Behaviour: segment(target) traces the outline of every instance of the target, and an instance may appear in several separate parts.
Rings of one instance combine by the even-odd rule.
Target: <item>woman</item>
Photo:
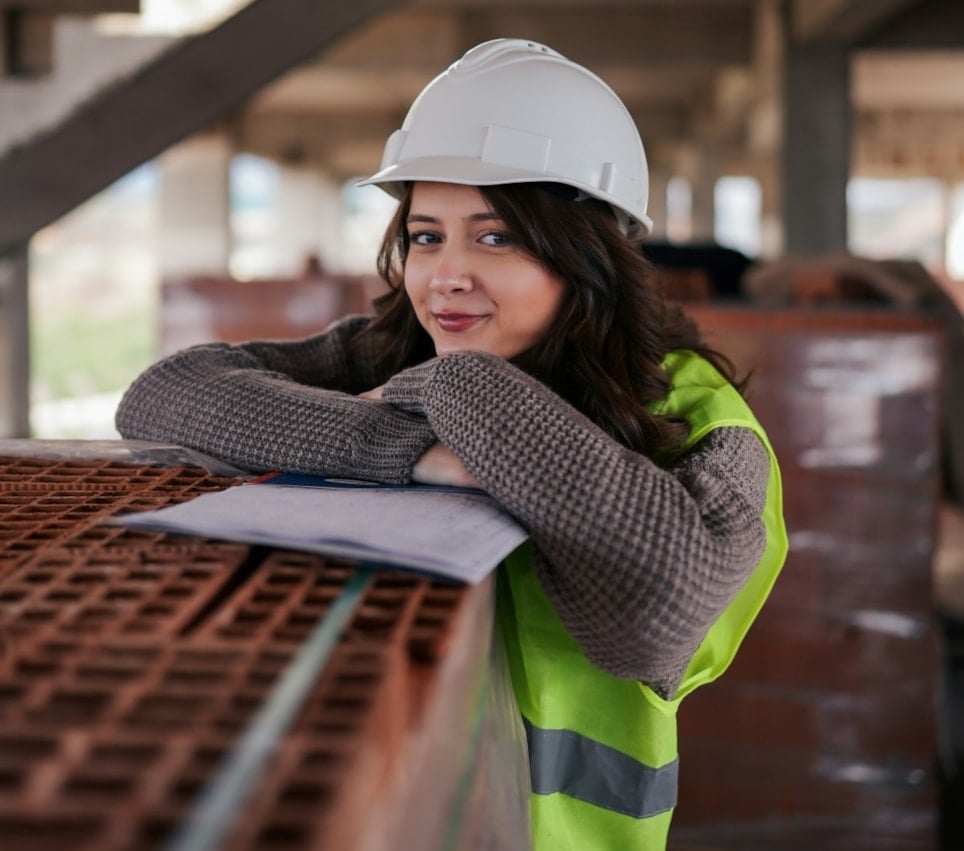
[[[676,708],[683,695],[723,672],[772,585],[785,553],[778,470],[766,437],[712,352],[704,350],[693,326],[662,302],[634,241],[648,231],[646,163],[638,133],[623,104],[599,78],[540,44],[499,39],[477,47],[428,85],[387,145],[382,170],[368,180],[400,198],[383,243],[378,267],[392,290],[376,304],[376,317],[350,317],[316,337],[292,343],[211,344],[187,350],[155,365],[137,380],[120,404],[116,422],[123,436],[179,442],[252,470],[282,469],[391,482],[418,481],[482,486],[529,530],[531,543],[509,557],[499,574],[498,609],[515,691],[529,740],[534,843],[540,850],[663,848],[676,795]]]

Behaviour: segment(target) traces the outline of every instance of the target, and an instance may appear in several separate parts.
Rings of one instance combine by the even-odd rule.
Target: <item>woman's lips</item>
[[[487,317],[484,315],[453,313],[434,313],[437,324],[443,331],[450,332],[463,332],[475,327]]]

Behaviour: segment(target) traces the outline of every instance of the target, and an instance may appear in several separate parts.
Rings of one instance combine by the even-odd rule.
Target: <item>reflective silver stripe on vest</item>
[[[637,818],[646,818],[674,808],[677,801],[678,777],[678,759],[658,768],[650,767],[611,747],[570,730],[552,730],[535,727],[527,719],[523,719],[526,727],[533,794],[545,795],[560,792],[593,805]]]

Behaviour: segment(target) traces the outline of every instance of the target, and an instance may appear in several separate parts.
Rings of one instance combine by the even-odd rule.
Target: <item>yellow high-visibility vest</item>
[[[709,362],[691,351],[672,352],[663,363],[673,381],[668,397],[652,407],[655,413],[685,417],[692,429],[683,450],[690,448],[715,428],[734,426],[748,428],[758,435],[770,455],[770,474],[763,516],[767,538],[765,551],[744,586],[711,627],[691,661],[672,700],[663,699],[641,682],[613,677],[591,664],[564,626],[535,575],[527,544],[514,552],[499,571],[497,613],[505,644],[513,687],[527,732],[532,784],[531,809],[533,844],[536,851],[623,851],[664,849],[677,793],[678,762],[676,713],[680,701],[697,687],[718,677],[728,666],[769,593],[786,556],[788,542],[782,512],[782,495],[779,469],[767,436],[741,396]]]

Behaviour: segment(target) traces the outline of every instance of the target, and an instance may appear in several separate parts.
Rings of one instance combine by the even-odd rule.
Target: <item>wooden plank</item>
[[[397,4],[397,0],[355,0],[351,5],[334,0],[257,0],[211,31],[181,42],[146,68],[96,97],[56,128],[9,152],[0,162],[0,250],[28,239],[32,234],[167,147],[229,113],[261,87],[299,63],[306,60],[373,15]]]

